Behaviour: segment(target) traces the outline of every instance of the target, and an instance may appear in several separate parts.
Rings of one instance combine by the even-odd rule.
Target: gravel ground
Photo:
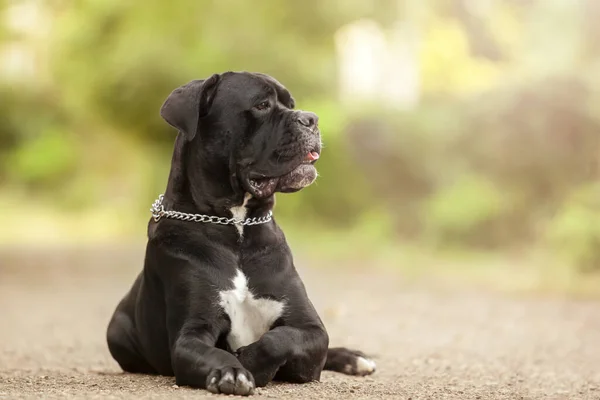
[[[302,385],[272,384],[259,390],[253,398],[278,399],[600,399],[600,303],[553,298],[527,297],[513,298],[481,291],[452,288],[424,283],[412,283],[393,273],[335,269],[322,269],[304,262],[300,270],[310,295],[328,327],[332,345],[359,348],[373,356],[379,369],[371,377],[359,378],[324,372],[320,383]],[[110,356],[104,340],[105,327],[116,304],[128,288],[139,267],[143,252],[139,246],[110,247],[72,251],[12,249],[0,252],[0,398],[95,398],[200,399],[218,397],[205,391],[174,386],[174,378],[123,374]]]

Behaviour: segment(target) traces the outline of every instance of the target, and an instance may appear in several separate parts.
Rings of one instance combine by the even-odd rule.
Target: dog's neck
[[[189,143],[180,132],[176,138],[167,187],[165,194],[165,203],[170,207],[177,208],[177,211],[238,218],[244,214],[243,218],[262,216],[274,207],[274,195],[266,199],[255,199],[242,191],[236,192],[230,183],[228,171],[222,170],[220,175],[197,154],[192,154],[190,141]],[[202,173],[212,179],[201,179]]]

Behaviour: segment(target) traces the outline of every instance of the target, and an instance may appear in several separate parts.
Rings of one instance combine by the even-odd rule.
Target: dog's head
[[[200,161],[187,166],[202,169],[198,172],[202,179],[223,179],[225,170],[228,175],[227,181],[218,184],[229,184],[235,192],[247,192],[257,198],[268,198],[276,192],[293,192],[309,185],[315,180],[317,175],[314,164],[319,157],[321,149],[321,140],[318,128],[318,117],[313,113],[294,109],[294,100],[288,90],[275,79],[265,74],[241,72],[227,72],[220,75],[216,74],[205,80],[195,80],[173,91],[162,106],[161,115],[171,125],[180,131],[189,147],[186,157]]]

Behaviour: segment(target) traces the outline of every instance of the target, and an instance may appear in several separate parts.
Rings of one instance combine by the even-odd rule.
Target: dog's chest
[[[255,297],[252,292],[248,289],[248,280],[241,270],[238,270],[233,280],[233,288],[219,292],[220,300],[220,305],[230,318],[231,324],[231,329],[227,339],[229,345],[234,352],[241,347],[246,346],[258,340],[264,333],[268,331],[275,321],[282,315],[284,307],[284,303],[274,300]]]

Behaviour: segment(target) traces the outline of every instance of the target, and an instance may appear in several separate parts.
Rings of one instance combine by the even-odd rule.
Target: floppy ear
[[[278,100],[287,107],[293,109],[295,106],[295,101],[290,92],[278,81],[274,78],[266,74],[262,73],[254,73],[257,75],[265,79],[269,82],[275,86],[277,94]]]
[[[176,89],[170,94],[161,108],[160,113],[165,121],[183,133],[185,138],[189,140],[193,139],[197,131],[199,119],[207,114],[213,101],[220,78],[219,74],[215,74],[205,80],[194,80]]]

